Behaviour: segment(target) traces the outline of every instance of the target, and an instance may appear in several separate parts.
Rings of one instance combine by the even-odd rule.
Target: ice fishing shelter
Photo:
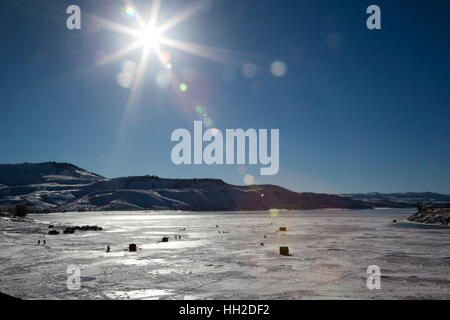
[[[289,252],[289,247],[280,247],[280,255],[288,256],[290,255]]]
[[[136,244],[135,243],[131,243],[130,245],[129,243],[129,251],[132,252],[136,252],[137,248]]]

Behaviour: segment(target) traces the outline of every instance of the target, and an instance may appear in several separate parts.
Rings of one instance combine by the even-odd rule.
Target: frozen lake
[[[415,225],[404,220],[416,210],[385,209],[381,210],[336,210],[260,212],[254,213],[105,212],[59,213],[30,216],[40,223],[15,223],[2,220],[0,240],[0,291],[20,298],[35,299],[215,299],[391,299],[427,298],[450,299],[450,228]],[[99,225],[105,229],[100,232],[79,232],[69,235],[48,236],[47,223],[58,225]],[[81,269],[81,289],[77,291],[68,290],[66,284],[68,275],[66,271],[69,265],[78,265]],[[382,274],[380,290],[367,290],[367,267],[371,265],[379,265]],[[292,256],[279,256],[279,246],[288,246]],[[125,250],[134,241],[140,250],[131,253]],[[157,243],[165,234],[171,238],[168,243]],[[37,246],[37,240],[45,237],[46,245]],[[287,232],[277,231],[281,225],[287,227]],[[181,240],[174,240],[174,234],[181,234]],[[110,253],[104,252],[108,245],[112,248]]]

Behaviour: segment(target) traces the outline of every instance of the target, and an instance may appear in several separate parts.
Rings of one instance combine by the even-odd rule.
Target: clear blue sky
[[[243,184],[243,175],[236,166],[174,166],[170,159],[170,133],[177,128],[192,128],[194,119],[200,119],[195,109],[197,104],[205,106],[215,128],[280,128],[280,173],[275,176],[259,177],[259,166],[247,166],[246,172],[255,176],[255,183],[277,184],[294,190],[333,193],[360,192],[432,191],[450,193],[450,59],[450,1],[358,0],[334,1],[315,0],[275,1],[256,0],[212,1],[212,5],[168,30],[167,36],[181,41],[209,46],[202,53],[213,53],[219,61],[214,61],[167,46],[160,47],[171,54],[172,73],[189,86],[184,94],[176,88],[161,88],[154,79],[164,68],[154,55],[150,57],[140,94],[125,118],[130,89],[118,86],[117,77],[125,61],[139,62],[140,48],[105,65],[96,64],[100,58],[123,48],[133,41],[129,36],[98,28],[82,19],[82,31],[68,31],[65,25],[67,5],[80,5],[83,18],[89,14],[136,28],[136,19],[124,14],[124,2],[119,0],[80,1],[76,0],[16,0],[0,2],[0,163],[66,161],[108,177],[151,174],[167,177],[216,177],[235,184]],[[382,31],[369,31],[366,27],[366,7],[377,3],[382,9]],[[159,24],[179,13],[190,2],[164,0],[161,7]],[[274,77],[269,70],[273,61],[282,61],[289,69],[284,77]],[[242,67],[246,62],[257,67],[256,75],[250,79],[243,74]],[[136,8],[145,13],[150,1],[135,1]]]

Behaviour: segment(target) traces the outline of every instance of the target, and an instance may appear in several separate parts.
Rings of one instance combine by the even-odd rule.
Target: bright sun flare
[[[142,50],[138,63],[126,64],[128,67],[119,74],[117,80],[120,86],[131,89],[126,108],[128,114],[130,106],[136,103],[138,94],[141,90],[145,77],[145,71],[151,58],[155,58],[156,61],[160,62],[164,70],[158,73],[157,80],[165,86],[165,82],[173,80],[182,93],[188,90],[187,84],[179,82],[175,73],[168,73],[172,68],[172,64],[170,60],[170,55],[168,51],[161,51],[161,46],[166,47],[170,47],[217,62],[231,64],[236,63],[233,59],[234,53],[223,49],[205,46],[168,38],[165,34],[170,30],[187,19],[205,10],[206,6],[206,2],[197,2],[187,5],[178,13],[167,19],[165,22],[158,24],[159,12],[162,0],[152,0],[151,10],[148,18],[143,19],[139,11],[133,5],[131,0],[124,0],[126,4],[124,11],[127,16],[134,21],[137,26],[134,28],[95,16],[90,16],[94,24],[110,31],[125,34],[131,36],[134,40],[128,45],[100,59],[99,64],[100,65],[116,60],[139,48]]]
[[[138,40],[141,45],[145,47],[150,48],[157,49],[159,45],[161,38],[161,36],[159,32],[153,28],[151,28],[147,27],[139,32],[138,35]]]

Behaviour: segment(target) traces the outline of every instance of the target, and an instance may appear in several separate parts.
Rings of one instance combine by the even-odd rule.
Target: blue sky
[[[162,88],[155,79],[165,69],[155,55],[149,57],[140,94],[128,105],[131,89],[120,86],[116,79],[125,61],[139,62],[142,50],[138,49],[106,64],[99,64],[102,58],[132,43],[133,37],[100,28],[83,18],[92,15],[137,28],[136,18],[125,14],[123,0],[78,1],[52,0],[19,0],[1,3],[0,8],[0,55],[2,70],[0,74],[0,163],[66,161],[108,177],[149,174],[175,178],[214,177],[235,184],[243,184],[243,171],[236,166],[175,166],[170,159],[172,130],[179,128],[193,129],[193,120],[202,118],[196,112],[196,105],[204,106],[215,128],[280,128],[280,172],[274,176],[259,176],[259,166],[246,166],[245,173],[255,176],[255,183],[277,184],[294,190],[331,193],[368,192],[432,191],[450,193],[450,105],[449,77],[450,73],[450,26],[448,1],[326,1],[322,0],[272,1],[259,0],[237,1],[205,1],[205,9],[170,29],[165,36],[185,42],[205,45],[200,53],[212,55],[215,61],[168,46],[161,46],[161,50],[170,52],[171,74],[188,85],[188,91],[182,92],[176,87]],[[181,11],[193,1],[162,1],[158,24],[163,23]],[[82,31],[69,31],[66,27],[66,7],[72,4],[80,5],[82,12]],[[382,30],[370,31],[366,28],[366,8],[373,3],[379,5],[382,13]],[[269,68],[274,61],[281,61],[288,67],[284,77],[273,77]],[[257,72],[250,79],[241,71],[244,64],[255,65]],[[144,14],[149,10],[149,1],[134,1],[135,8]]]

